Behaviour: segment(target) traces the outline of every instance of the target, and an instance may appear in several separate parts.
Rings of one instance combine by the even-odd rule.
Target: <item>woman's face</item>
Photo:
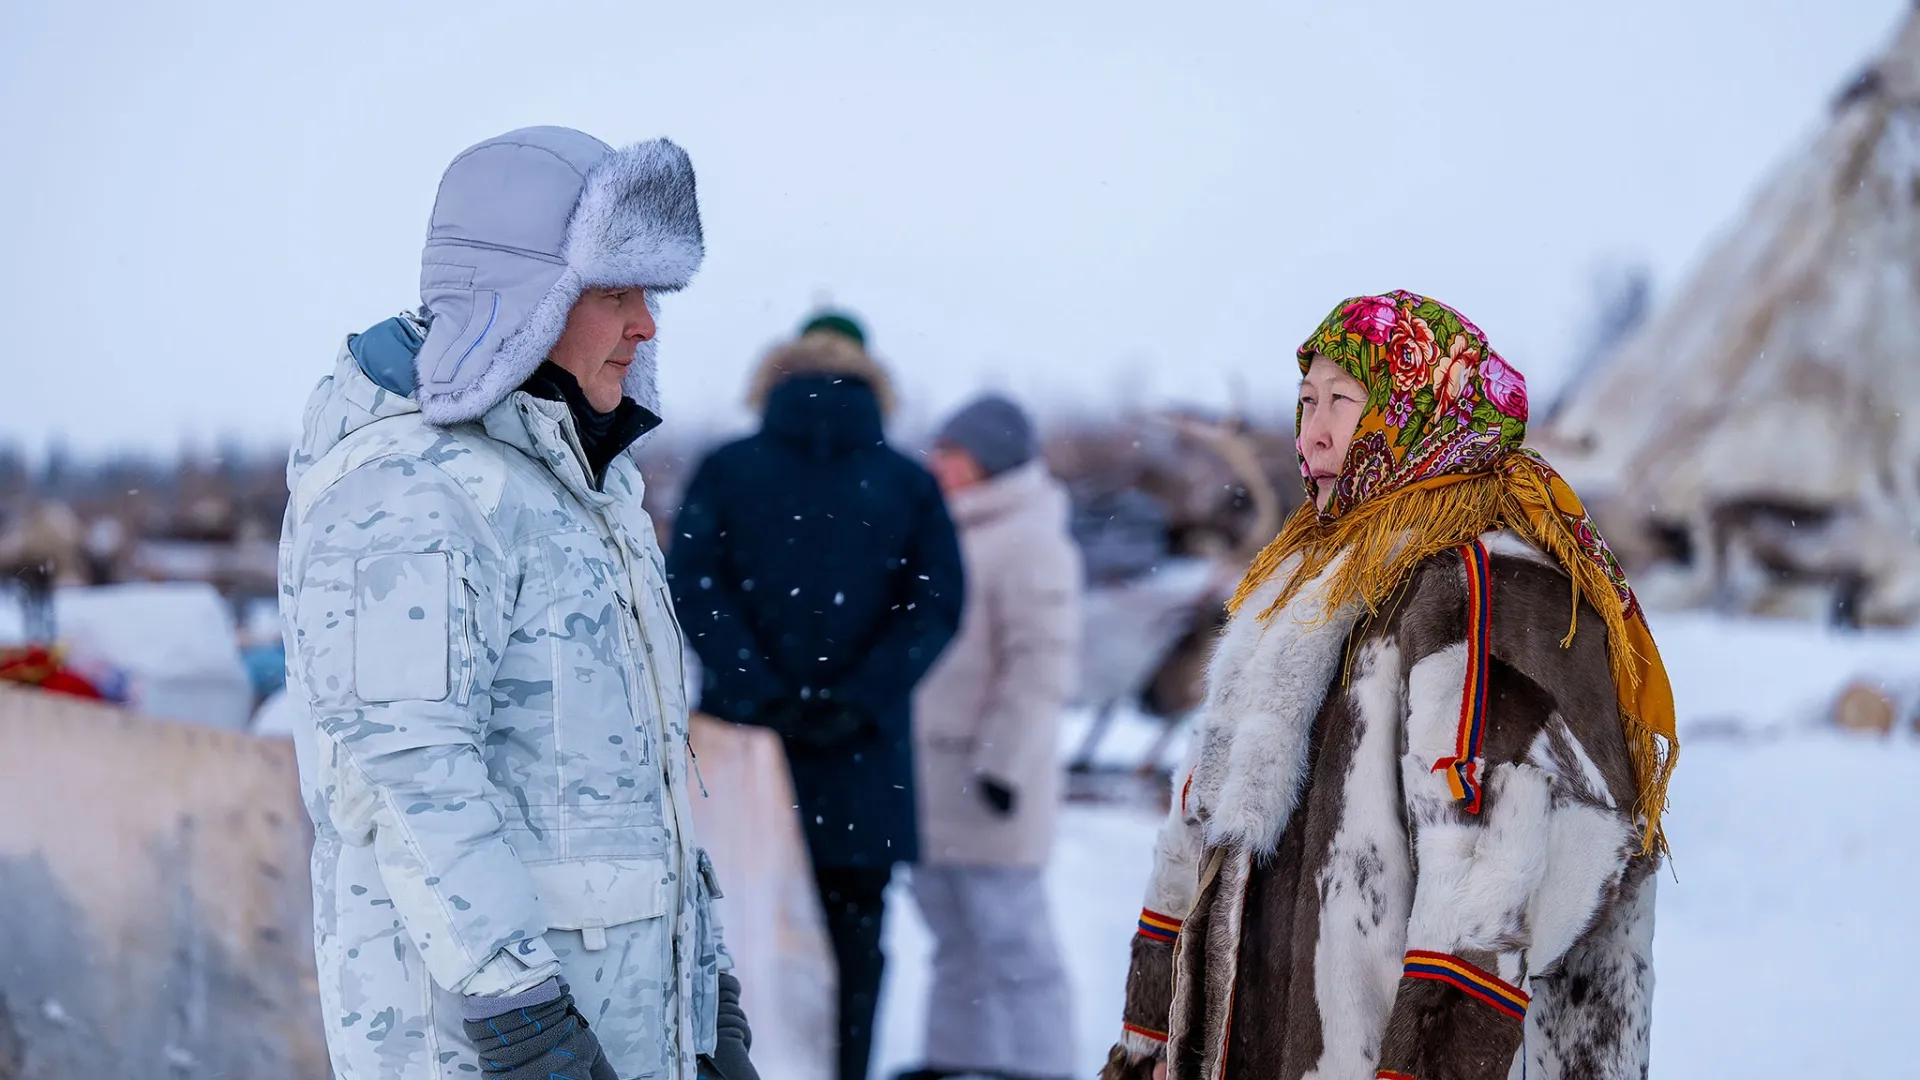
[[[1367,395],[1364,385],[1326,358],[1316,354],[1299,389],[1301,408],[1298,448],[1307,470],[1315,482],[1318,508],[1324,511],[1331,502],[1349,445],[1364,411]]]

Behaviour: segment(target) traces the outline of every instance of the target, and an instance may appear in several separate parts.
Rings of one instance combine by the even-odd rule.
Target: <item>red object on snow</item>
[[[64,665],[57,651],[40,646],[0,649],[0,682],[11,682],[35,687],[47,691],[103,701],[105,697],[92,682]]]

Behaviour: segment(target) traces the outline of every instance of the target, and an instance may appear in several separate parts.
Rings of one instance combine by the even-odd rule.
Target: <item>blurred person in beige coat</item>
[[[960,633],[917,691],[915,706],[916,757],[923,838],[921,863],[912,869],[912,893],[936,940],[924,1068],[902,1074],[899,1080],[939,1080],[964,1074],[1053,1080],[1072,1074],[1074,1044],[1070,992],[1056,942],[1042,877],[1053,843],[1061,785],[1057,745],[1062,712],[1076,683],[1081,623],[1082,563],[1068,530],[1069,501],[1039,456],[1032,422],[1020,407],[1005,398],[988,395],[950,418],[936,440],[931,463],[959,532],[968,583]]]

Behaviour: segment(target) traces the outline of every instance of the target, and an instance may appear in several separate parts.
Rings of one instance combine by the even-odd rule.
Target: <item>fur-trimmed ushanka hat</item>
[[[584,291],[595,288],[645,288],[651,308],[658,294],[684,288],[703,261],[704,247],[692,166],[684,150],[661,138],[617,150],[581,131],[534,126],[477,143],[454,159],[441,180],[422,257],[421,298],[433,319],[416,361],[416,401],[429,422],[449,425],[479,418],[525,381],[557,343],[573,304]],[[641,342],[623,385],[627,396],[657,413],[654,341]]]

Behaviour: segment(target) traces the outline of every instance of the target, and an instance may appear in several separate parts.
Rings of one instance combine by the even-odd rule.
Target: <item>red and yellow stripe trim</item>
[[[1444,773],[1454,799],[1463,803],[1467,813],[1478,814],[1482,805],[1482,785],[1476,771],[1487,720],[1489,684],[1492,593],[1490,555],[1484,545],[1477,540],[1460,548],[1466,570],[1467,596],[1466,643],[1467,659],[1460,718],[1454,755],[1440,759],[1431,771]]]
[[[1129,1023],[1123,1023],[1123,1032],[1161,1044],[1168,1042],[1169,1038],[1167,1033],[1153,1030]]]
[[[1406,978],[1428,980],[1450,985],[1515,1019],[1524,1019],[1530,1000],[1528,995],[1516,987],[1457,957],[1448,954],[1422,951],[1411,951],[1406,954],[1404,974]]]
[[[1154,941],[1172,942],[1178,937],[1183,924],[1182,920],[1156,912],[1151,909],[1143,908],[1138,923],[1138,934]]]

